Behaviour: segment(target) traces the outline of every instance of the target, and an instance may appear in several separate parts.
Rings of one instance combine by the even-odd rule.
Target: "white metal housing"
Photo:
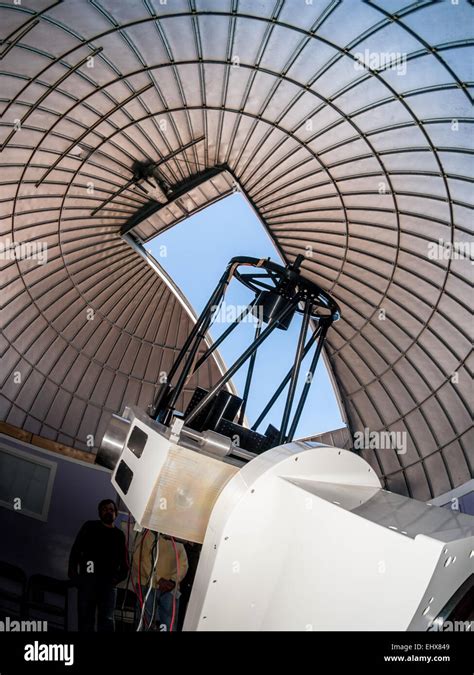
[[[425,504],[384,490],[371,467],[354,453],[316,444],[297,442],[270,450],[246,465],[225,487],[214,508],[208,527],[184,626],[186,630],[427,630],[431,622],[473,570],[474,521],[472,517]]]

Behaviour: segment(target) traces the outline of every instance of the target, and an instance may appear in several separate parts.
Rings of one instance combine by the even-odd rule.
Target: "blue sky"
[[[197,313],[201,311],[231,258],[238,255],[270,258],[276,262],[281,262],[280,256],[257,216],[243,195],[237,192],[180,223],[147,244],[147,248],[170,275],[186,296]],[[258,352],[247,410],[248,419],[251,425],[261,411],[292,364],[301,320],[297,314],[288,331],[275,330]],[[295,437],[301,437],[341,427],[343,423],[328,374],[321,358]],[[255,325],[249,322],[242,322],[221,346],[220,352],[227,365],[231,365],[253,338]],[[253,294],[235,279],[231,284],[225,298],[227,305],[246,305],[252,298]],[[270,422],[279,427],[286,394],[286,389],[259,428],[262,433]],[[239,392],[243,391],[247,368],[246,363],[232,380]],[[211,334],[215,340],[229,325],[223,322],[214,324]],[[302,379],[311,359],[311,353],[303,363],[298,394],[303,384]]]

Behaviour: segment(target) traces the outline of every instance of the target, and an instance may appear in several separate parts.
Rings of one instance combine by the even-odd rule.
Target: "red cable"
[[[175,552],[176,562],[176,568],[177,572],[176,575],[175,592],[173,595],[173,602],[172,617],[170,627],[170,632],[172,632],[174,625],[176,609],[176,594],[178,586],[179,572],[179,560],[176,545],[173,537],[171,537],[172,544]]]

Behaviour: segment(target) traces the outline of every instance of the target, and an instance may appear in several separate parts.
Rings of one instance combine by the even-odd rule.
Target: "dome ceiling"
[[[352,431],[407,431],[406,454],[387,449],[362,451],[390,489],[425,501],[467,481],[473,475],[472,394],[472,262],[465,256],[472,232],[472,2],[301,0],[24,0],[1,5],[0,184],[2,242],[48,244],[48,264],[31,259],[0,259],[2,307],[0,417],[8,422],[81,449],[96,447],[107,417],[126,403],[149,404],[158,377],[188,333],[191,319],[181,300],[120,236],[155,196],[137,176],[136,165],[155,166],[157,178],[171,190],[216,167],[223,168],[249,198],[286,261],[305,253],[304,273],[334,295],[343,313],[329,334],[327,352]],[[142,239],[184,217],[176,202],[141,225]],[[204,188],[188,211],[234,189],[227,179]],[[199,382],[214,381],[219,371],[215,363]]]

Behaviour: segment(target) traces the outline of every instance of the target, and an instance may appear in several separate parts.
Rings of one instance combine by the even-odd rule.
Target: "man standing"
[[[165,535],[143,530],[139,543],[133,556],[133,575],[136,581],[138,592],[142,594],[139,599],[141,605],[145,604],[144,618],[142,624],[143,628],[147,630],[170,631],[177,631],[180,592],[179,585],[186,575],[188,568],[188,559],[183,544]]]
[[[95,613],[97,608],[98,615],[97,628],[99,632],[112,632],[114,628],[114,615],[116,600],[116,586],[127,577],[128,569],[127,553],[124,533],[114,525],[117,514],[117,506],[113,500],[105,499],[98,504],[99,520],[87,521],[81,528],[72,547],[69,562],[69,578],[78,586],[78,612],[79,632],[93,632],[95,625]]]

